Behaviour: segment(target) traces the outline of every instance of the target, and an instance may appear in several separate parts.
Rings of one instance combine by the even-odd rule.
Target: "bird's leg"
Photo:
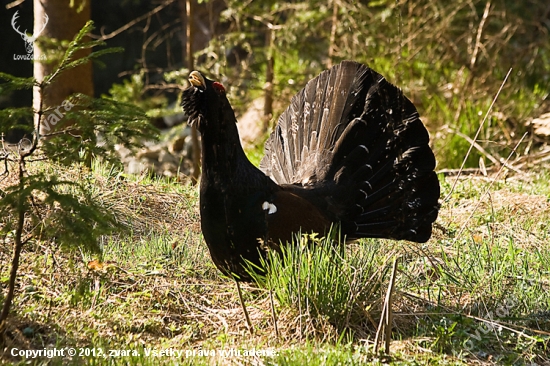
[[[246,305],[243,298],[241,290],[239,281],[235,280],[237,287],[239,299],[244,313],[248,328],[252,336],[254,334],[254,330],[247,310]]]
[[[271,311],[271,313],[276,337],[279,339],[279,333],[277,321],[277,317],[274,305],[273,296],[273,288],[270,275],[267,272],[268,280]],[[265,220],[266,224],[268,221],[268,216],[270,211],[269,202],[265,201],[262,207],[263,211],[264,209]],[[264,240],[263,242],[268,249],[268,232],[266,231],[264,236]],[[267,202],[267,208],[264,206]]]
[[[390,348],[392,325],[392,294],[394,289],[396,274],[397,270],[398,258],[395,258],[394,260],[390,282],[388,288],[378,329],[376,333],[374,344],[374,349],[375,353],[378,353],[380,343],[382,343],[381,336],[382,331],[384,331],[385,337],[385,346],[384,353],[388,356],[390,352]]]
[[[271,284],[270,285],[269,290],[271,309],[272,317],[274,325],[275,333],[278,340],[280,338],[279,333],[277,321],[277,317],[274,304],[273,295],[273,290]]]

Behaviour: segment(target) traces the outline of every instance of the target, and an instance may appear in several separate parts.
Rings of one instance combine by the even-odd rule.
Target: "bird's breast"
[[[267,201],[268,212],[274,210],[273,206],[269,206],[270,198],[270,193],[259,190],[249,190],[242,186],[233,188],[229,187],[222,189],[218,187],[201,187],[201,201],[200,206],[202,231],[206,242],[216,265],[226,273],[230,268],[233,272],[237,270],[235,264],[242,264],[244,259],[259,265],[259,250],[263,242],[267,240],[268,231],[265,212],[263,207]]]

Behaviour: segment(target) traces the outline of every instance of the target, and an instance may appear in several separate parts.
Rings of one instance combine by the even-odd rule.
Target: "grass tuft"
[[[325,237],[319,237],[314,234],[297,235],[292,245],[282,246],[280,254],[272,250],[262,262],[263,269],[260,271],[250,268],[251,275],[256,282],[273,293],[281,308],[298,310],[299,323],[304,330],[309,323],[321,325],[325,320],[336,329],[339,334],[348,330],[359,331],[364,335],[365,325],[372,321],[371,312],[380,312],[381,286],[388,271],[388,260],[391,256],[380,256],[381,242],[372,239],[367,244],[346,246],[336,239],[335,229]]]

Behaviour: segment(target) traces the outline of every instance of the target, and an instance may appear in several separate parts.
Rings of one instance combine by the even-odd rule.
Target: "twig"
[[[460,314],[463,316],[479,321],[489,324],[494,327],[500,327],[508,330],[514,333],[518,334],[518,336],[524,336],[524,337],[537,342],[537,338],[528,335],[523,332],[506,325],[504,325],[509,323],[498,322],[475,316],[466,314]],[[550,333],[543,331],[532,329],[520,325],[516,325],[522,328],[539,334],[546,335],[550,335]]]
[[[488,17],[491,5],[491,4],[490,0],[486,5],[482,18],[479,24],[476,36],[476,40],[473,51],[472,52],[472,56],[470,62],[470,69],[473,69],[475,65],[477,59],[477,55],[479,51],[481,43],[481,37],[483,30],[484,25]]]
[[[145,14],[135,19],[121,27],[110,33],[106,35],[102,33],[101,37],[95,36],[91,36],[92,38],[96,38],[100,40],[106,40],[114,37],[138,23],[147,18],[155,14],[163,9],[175,1],[176,0],[167,0],[167,1]]]
[[[399,316],[412,316],[416,317],[423,316],[431,316],[454,315],[458,314],[464,317],[500,326],[517,334],[519,334],[536,341],[536,339],[528,335],[523,332],[513,328],[511,328],[512,326],[538,334],[550,336],[550,333],[542,330],[530,328],[526,326],[518,324],[511,324],[507,322],[497,322],[491,319],[487,319],[476,316],[455,311],[447,307],[425,298],[420,295],[403,291],[403,294],[413,299],[422,301],[427,304],[434,307],[440,307],[446,311],[444,312],[428,312],[398,313]]]
[[[498,172],[493,178],[489,184],[486,189],[480,197],[479,200],[472,210],[469,216],[467,217],[458,233],[457,234],[454,241],[458,240],[465,229],[467,225],[469,220],[472,218],[483,199],[488,193],[491,188],[500,175],[505,166],[503,164]],[[516,151],[519,146],[525,138],[529,132],[526,132],[518,142],[507,158],[506,163]]]
[[[500,94],[512,71],[512,68],[510,68],[503,81],[500,87],[492,101],[476,133],[476,134],[472,140],[474,142],[476,141],[488,116]],[[448,194],[443,201],[448,201],[452,194],[455,188],[457,183],[460,176],[460,171],[462,171],[471,151],[475,147],[471,144],[465,156],[455,180]]]
[[[71,132],[73,131],[77,131],[79,130],[72,127],[71,127],[64,129],[49,133],[40,135],[42,137],[49,137],[53,136],[66,134]]]
[[[459,136],[463,138],[467,141],[481,153],[486,157],[493,163],[498,166],[503,165],[509,169],[519,174],[522,174],[522,172],[514,166],[509,164],[502,158],[498,159],[491,154],[475,141],[465,134],[457,130],[452,129],[446,125],[446,130]]]
[[[444,168],[446,169],[437,170],[437,174],[442,174],[445,176],[454,176],[460,173],[463,175],[467,174],[471,175],[473,174],[477,174],[481,173],[480,169],[478,168],[465,168],[461,170],[457,169],[450,169]],[[489,168],[488,167],[487,171],[491,171],[493,169]]]

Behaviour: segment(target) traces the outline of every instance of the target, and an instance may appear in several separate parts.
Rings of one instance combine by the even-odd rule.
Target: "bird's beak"
[[[192,85],[203,90],[207,89],[206,88],[206,85],[204,77],[197,71],[192,71],[190,74],[188,79],[191,85]]]

